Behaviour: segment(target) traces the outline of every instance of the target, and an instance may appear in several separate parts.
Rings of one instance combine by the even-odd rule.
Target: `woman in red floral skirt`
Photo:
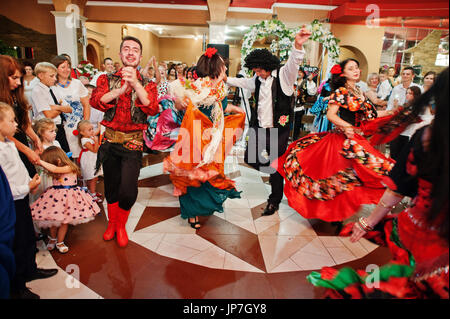
[[[449,208],[448,204],[449,192],[449,90],[449,68],[441,73],[433,86],[415,102],[413,114],[420,114],[434,99],[436,107],[436,115],[432,124],[417,131],[399,155],[398,161],[390,173],[388,188],[369,217],[360,218],[358,222],[347,224],[340,235],[351,236],[352,243],[359,240],[362,236],[379,244],[387,245],[393,258],[391,262],[379,268],[377,272],[369,274],[362,270],[356,271],[350,268],[344,268],[339,271],[328,267],[323,268],[321,272],[313,272],[307,278],[313,285],[327,288],[325,297],[333,298],[449,298]],[[396,204],[405,196],[413,198],[411,205],[398,215],[388,214]]]
[[[335,66],[331,69],[332,76],[331,81],[334,92],[330,97],[327,114],[328,119],[337,127],[332,132],[316,133],[310,134],[292,143],[286,153],[271,165],[286,179],[285,193],[290,206],[297,210],[302,216],[309,219],[315,218],[330,222],[342,221],[356,213],[362,204],[376,204],[384,193],[387,176],[394,164],[393,160],[386,157],[372,146],[365,131],[366,124],[371,135],[375,132],[379,124],[386,124],[385,120],[380,120],[376,117],[385,117],[391,120],[392,111],[377,111],[375,107],[364,95],[356,85],[360,77],[359,62],[353,59],[348,59]]]

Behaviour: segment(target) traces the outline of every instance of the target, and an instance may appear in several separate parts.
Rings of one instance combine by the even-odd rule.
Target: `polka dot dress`
[[[32,217],[40,228],[58,227],[62,224],[70,224],[75,225],[88,222],[94,219],[96,215],[100,212],[100,209],[87,192],[77,185],[77,178],[76,174],[71,173],[67,174],[63,174],[57,179],[53,177],[53,186],[48,188],[31,206]]]

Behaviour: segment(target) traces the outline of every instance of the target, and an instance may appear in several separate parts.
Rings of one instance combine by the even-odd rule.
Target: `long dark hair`
[[[23,67],[18,63],[16,59],[6,55],[0,55],[0,101],[8,104],[13,106],[15,112],[16,118],[19,127],[23,132],[27,129],[30,124],[30,120],[28,115],[28,111],[31,107],[28,102],[24,94],[23,83],[16,88],[15,90],[11,91],[9,81],[9,76],[11,76],[18,70],[20,73]]]
[[[437,78],[432,87],[422,95],[417,98],[413,105],[413,114],[421,114],[434,98],[436,108],[435,117],[431,129],[431,135],[429,147],[423,166],[418,173],[418,177],[431,177],[431,182],[433,186],[431,194],[432,201],[432,205],[428,215],[429,222],[432,222],[441,217],[441,213],[445,213],[444,222],[440,223],[439,232],[442,237],[449,240],[449,213],[448,208],[449,186],[449,89],[449,68],[446,68]]]
[[[347,80],[343,74],[344,69],[348,62],[353,61],[359,66],[359,62],[353,58],[349,58],[339,63],[340,68],[341,66],[342,72],[339,74],[332,74],[331,79],[331,87],[332,91],[334,91],[341,87],[344,87],[347,81]]]

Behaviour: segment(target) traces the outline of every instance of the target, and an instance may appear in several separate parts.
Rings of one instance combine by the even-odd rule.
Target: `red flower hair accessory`
[[[75,131],[74,129],[72,133],[74,134],[72,135],[78,136],[79,135],[79,131],[75,129]]]
[[[207,48],[204,54],[206,56],[209,58],[213,58],[211,57],[217,53],[217,49],[213,47],[208,47],[210,48]]]
[[[342,73],[342,69],[340,65],[338,64],[337,64],[332,67],[330,72],[332,73],[330,74],[340,74]]]
[[[193,76],[194,80],[197,80],[198,78],[197,72],[195,71],[193,71]]]

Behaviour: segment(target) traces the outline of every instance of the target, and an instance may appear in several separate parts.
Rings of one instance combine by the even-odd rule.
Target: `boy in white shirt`
[[[16,264],[16,271],[13,279],[11,283],[11,297],[22,299],[39,299],[39,296],[30,291],[25,284],[28,281],[46,278],[55,275],[57,271],[56,269],[38,269],[35,261],[36,247],[36,241],[29,203],[29,193],[36,191],[40,183],[40,177],[36,174],[31,180],[25,167],[13,142],[9,141],[7,137],[13,136],[17,128],[17,124],[15,121],[15,115],[12,107],[7,104],[0,102],[0,165],[8,180],[14,201],[16,215],[15,234],[13,248]]]
[[[68,103],[58,95],[57,91],[52,89],[56,81],[57,68],[53,64],[46,62],[40,62],[35,67],[35,75],[39,78],[40,82],[32,89],[31,100],[34,116],[34,120],[38,120],[45,117],[52,119],[57,127],[57,133],[56,140],[60,143],[61,147],[65,152],[69,152],[70,150],[63,125],[63,113],[71,113],[72,109]]]

